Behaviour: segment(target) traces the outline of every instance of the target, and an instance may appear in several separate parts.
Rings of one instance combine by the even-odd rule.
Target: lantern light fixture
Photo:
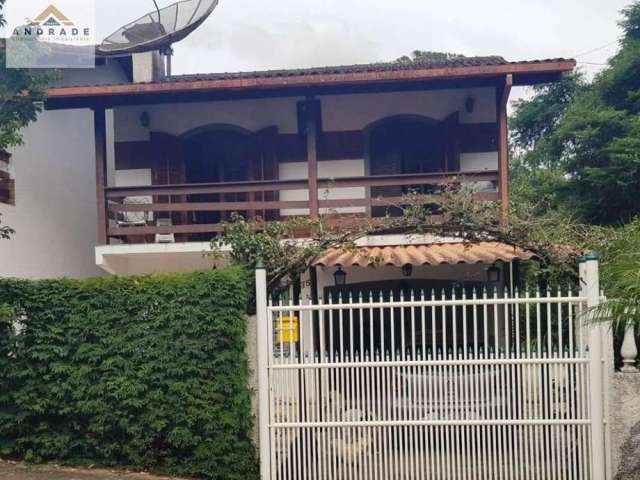
[[[342,286],[346,284],[346,278],[347,274],[346,273],[342,268],[341,266],[338,266],[338,269],[335,271],[334,276],[335,285],[338,286]]]
[[[412,264],[407,263],[402,266],[402,273],[404,277],[409,277],[411,276],[413,271],[413,267]]]
[[[493,283],[498,283],[500,280],[501,275],[501,271],[499,267],[495,264],[492,265],[492,266],[487,269],[487,278],[488,282]]]

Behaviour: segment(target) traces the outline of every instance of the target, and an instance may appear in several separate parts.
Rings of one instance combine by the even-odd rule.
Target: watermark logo
[[[23,2],[12,2],[8,4],[15,7],[7,9],[8,32],[7,43],[7,68],[95,68],[95,5],[92,0],[57,0],[55,4],[51,3],[43,4],[38,0],[28,0]],[[36,12],[36,16],[30,16],[30,12]]]
[[[66,26],[74,26],[74,22],[71,21],[63,14],[53,5],[49,5],[41,14],[37,16],[33,22],[31,22],[31,26],[60,27],[63,25]]]

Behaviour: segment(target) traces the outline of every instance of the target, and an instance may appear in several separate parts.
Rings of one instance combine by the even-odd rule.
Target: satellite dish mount
[[[157,51],[165,57],[166,74],[171,76],[171,58],[173,54],[172,44],[183,39],[201,25],[211,14],[218,4],[219,0],[183,0],[164,8],[158,6],[157,0],[153,0],[155,11],[149,13],[135,21],[125,25],[109,36],[97,48],[97,53],[104,56],[120,56],[151,51]]]

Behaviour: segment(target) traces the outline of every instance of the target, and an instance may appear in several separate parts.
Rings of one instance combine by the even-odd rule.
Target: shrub
[[[0,280],[0,333],[0,455],[36,461],[52,460],[75,464],[92,463],[107,466],[122,466],[226,480],[258,478],[255,450],[252,443],[252,419],[245,342],[245,315],[248,292],[247,276],[240,269],[168,276],[40,281]]]

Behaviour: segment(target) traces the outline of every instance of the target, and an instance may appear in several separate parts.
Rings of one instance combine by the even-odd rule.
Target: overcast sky
[[[207,22],[186,39],[175,45],[174,73],[214,72],[345,64],[391,60],[416,49],[462,53],[468,55],[501,55],[510,60],[537,59],[553,57],[576,57],[582,68],[591,73],[598,70],[608,57],[615,53],[620,32],[617,26],[620,11],[630,0],[453,0],[443,1],[421,0],[222,0]],[[98,37],[102,38],[118,27],[153,9],[153,0],[97,0]],[[161,7],[171,4],[173,0],[157,0]],[[583,54],[605,45],[607,46],[591,53]]]
[[[174,73],[195,73],[301,67],[358,63],[393,60],[416,49],[460,53],[468,55],[501,55],[510,60],[540,59],[554,57],[576,57],[581,67],[591,75],[601,69],[603,64],[617,49],[619,11],[632,0],[430,0],[220,0],[219,6],[205,23],[186,39],[175,45]],[[97,40],[101,40],[119,27],[154,9],[153,0],[96,0]],[[16,7],[50,2],[43,0],[9,0],[8,5]],[[169,5],[176,0],[157,0],[161,8]],[[523,95],[523,91],[515,91],[516,96]]]

